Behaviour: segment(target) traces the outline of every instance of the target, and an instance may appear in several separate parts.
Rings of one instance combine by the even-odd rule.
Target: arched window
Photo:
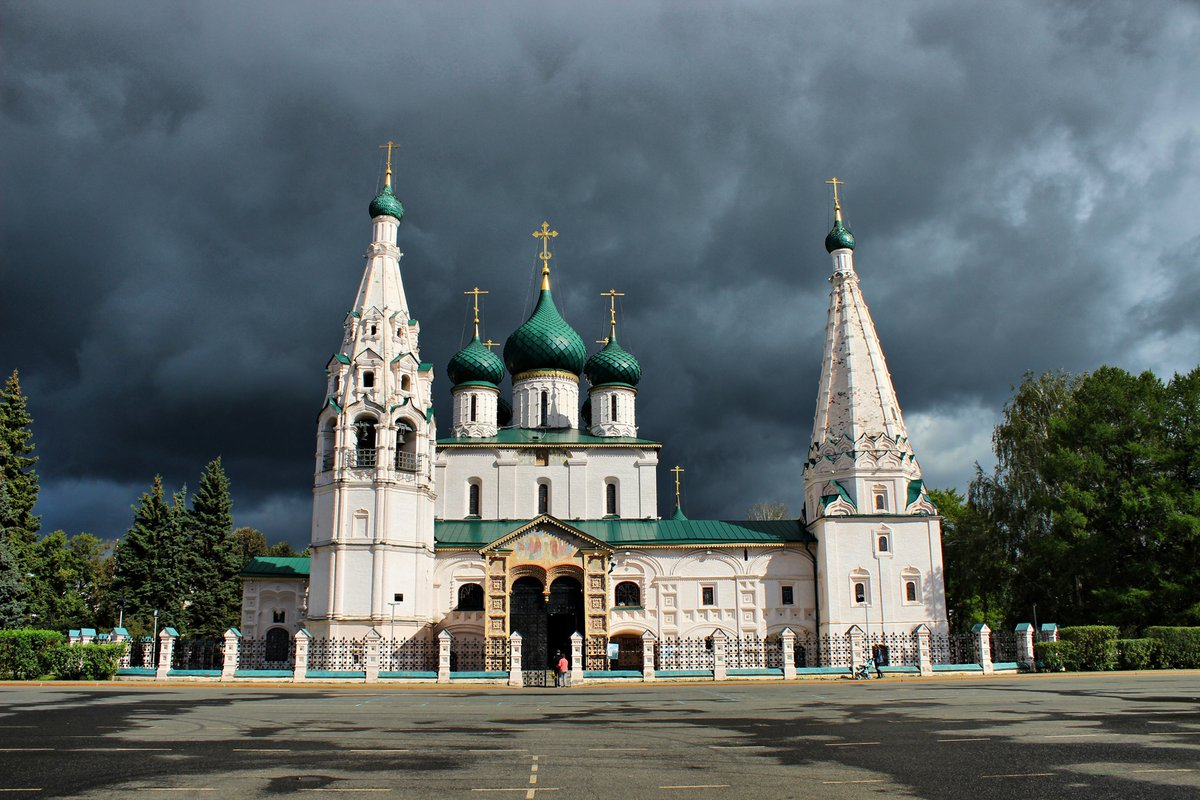
[[[414,427],[408,421],[398,418],[395,422],[396,429],[395,440],[395,451],[394,456],[396,469],[409,472],[417,472],[416,440]]]
[[[881,512],[886,512],[889,510],[888,503],[888,492],[886,486],[878,484],[873,487],[873,500],[874,510]]]
[[[477,517],[481,516],[481,485],[477,482],[470,482],[468,490],[468,516]]]
[[[406,392],[410,391],[411,385],[411,378],[407,375],[403,375],[400,382],[402,391]]]
[[[547,391],[542,391],[540,395],[540,425],[544,427],[548,426],[549,422],[549,397]]]
[[[362,373],[362,384],[364,388],[373,388],[375,384],[375,374],[373,370],[367,370]]]
[[[469,400],[469,419],[471,422],[475,422],[477,417],[477,398],[473,393]]]
[[[614,422],[617,420],[618,399],[616,393],[610,396],[610,420]]]
[[[334,374],[333,379],[332,390],[334,394],[338,393],[340,390],[340,374]]]
[[[640,588],[637,583],[629,581],[624,581],[617,584],[615,588],[615,605],[619,607],[641,607]]]
[[[900,578],[902,583],[903,597],[904,604],[921,604],[921,593],[920,572],[914,567],[910,566],[901,571]]]
[[[615,482],[610,481],[606,485],[605,489],[606,495],[605,505],[606,509],[606,515],[614,516],[618,514],[617,493],[617,486]]]
[[[376,420],[369,416],[362,416],[355,420],[354,427],[356,446],[356,453],[355,466],[362,468],[368,468],[376,466]]]
[[[329,419],[321,428],[320,442],[321,466],[321,471],[330,471],[335,467],[336,419]]]
[[[879,552],[884,553],[889,552],[890,544],[887,535],[879,535],[877,543]]]
[[[548,483],[539,483],[537,490],[537,502],[538,514],[548,514],[550,510],[550,487]]]
[[[858,604],[865,604],[866,600],[866,588],[865,583],[859,582],[854,583],[854,602]]]
[[[905,586],[905,597],[907,602],[915,603],[917,600],[917,586],[915,581],[906,581]]]
[[[458,594],[458,599],[457,610],[462,611],[482,611],[484,608],[484,592],[481,585],[474,583],[467,583],[459,587]]]

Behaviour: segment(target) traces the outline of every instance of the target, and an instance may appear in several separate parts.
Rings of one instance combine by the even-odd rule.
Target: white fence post
[[[865,638],[863,630],[858,625],[854,625],[845,633],[850,642],[850,666],[852,674],[857,671],[859,667],[865,663]]]
[[[1034,632],[1032,624],[1028,623],[1020,623],[1015,627],[1016,643],[1016,656],[1018,662],[1024,664],[1027,668],[1032,669],[1035,661]]]
[[[300,628],[294,636],[294,653],[293,682],[301,682],[306,680],[309,649],[311,635],[306,629]]]
[[[713,679],[715,681],[725,680],[727,676],[726,652],[727,636],[722,630],[718,629],[712,634],[714,660]]]
[[[380,670],[380,644],[383,637],[378,630],[373,627],[366,635],[365,640],[364,668],[365,672],[365,681],[369,683],[378,681]]]
[[[446,683],[450,682],[451,676],[451,644],[453,637],[451,633],[447,630],[443,629],[437,636],[438,644],[438,670],[437,683]]]
[[[790,628],[786,628],[781,632],[780,643],[782,660],[783,678],[787,680],[795,679],[797,675],[795,659],[795,647],[796,635]]]
[[[521,646],[522,636],[517,632],[513,632],[510,636],[510,667],[508,685],[518,687],[523,685],[521,654]]]
[[[656,638],[653,632],[648,630],[642,634],[643,661],[643,665],[642,669],[643,681],[652,681],[656,679],[655,670],[655,646]]]
[[[570,636],[571,646],[571,660],[570,681],[572,685],[581,684],[584,678],[583,659],[583,637],[579,632],[575,632]]]
[[[124,643],[125,647],[119,663],[121,669],[129,668],[130,663],[132,642],[130,642],[127,630],[121,626],[113,629],[109,639],[113,643]]]
[[[159,661],[156,673],[156,680],[165,680],[171,668],[175,641],[178,637],[177,631],[171,627],[167,627],[159,632]]]
[[[223,661],[221,673],[221,681],[230,680],[235,676],[238,664],[241,634],[237,628],[230,628],[224,633],[223,654]]]
[[[921,675],[933,675],[933,670],[931,644],[931,632],[927,625],[923,623],[917,626],[914,632],[917,641],[918,659],[918,664]]]
[[[985,674],[992,674],[994,670],[992,661],[990,637],[991,629],[984,623],[979,623],[972,628],[972,632],[976,635],[976,650],[978,657],[978,661]]]
[[[1059,641],[1059,626],[1055,623],[1044,623],[1040,626],[1041,634],[1041,641],[1054,642]]]

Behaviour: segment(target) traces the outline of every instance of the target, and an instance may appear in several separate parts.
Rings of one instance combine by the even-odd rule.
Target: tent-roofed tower
[[[436,435],[432,404],[433,366],[420,360],[419,327],[407,304],[400,268],[398,229],[405,210],[392,188],[391,144],[383,188],[369,205],[373,234],[359,288],[345,320],[342,344],[327,364],[327,397],[319,416],[311,542],[312,560],[307,626],[313,635],[361,636],[384,621],[410,636],[424,629],[432,617],[432,600],[426,591],[413,591],[430,583],[433,566],[433,451]]]
[[[828,611],[821,628],[838,634],[856,624],[869,633],[910,633],[915,624],[925,624],[934,630],[945,630],[946,623],[941,564],[940,522],[926,493],[881,346],[854,267],[855,239],[845,222],[834,177],[834,223],[824,242],[833,263],[823,359],[808,459],[804,468],[805,519],[818,541],[819,572],[823,572],[821,606]]]

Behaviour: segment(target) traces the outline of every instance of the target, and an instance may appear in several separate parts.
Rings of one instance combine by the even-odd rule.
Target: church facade
[[[618,341],[615,305],[602,348],[589,355],[582,338],[558,313],[551,287],[552,240],[558,234],[545,222],[533,235],[540,240],[541,290],[533,314],[508,337],[500,356],[480,337],[477,288],[474,337],[446,365],[452,400],[449,436],[438,438],[432,398],[438,370],[421,356],[419,324],[405,297],[398,244],[403,208],[393,192],[389,162],[384,188],[371,204],[372,235],[366,265],[337,350],[327,363],[326,396],[317,420],[310,560],[256,560],[243,576],[242,633],[248,637],[291,637],[301,626],[318,639],[360,639],[373,631],[390,640],[429,640],[445,629],[457,640],[479,640],[481,652],[500,653],[513,632],[521,633],[524,664],[544,664],[557,651],[570,652],[570,635],[581,634],[586,670],[640,660],[644,633],[663,639],[773,637],[787,629],[803,637],[841,635],[855,626],[868,635],[909,635],[922,624],[935,634],[947,632],[939,518],[925,491],[879,342],[854,269],[854,238],[844,223],[835,185],[835,223],[824,244],[832,259],[830,302],[816,412],[803,474],[805,506],[799,519],[737,522],[688,519],[679,504],[678,473],[674,513],[660,517],[657,490],[662,443],[643,436],[636,415],[642,366]]]

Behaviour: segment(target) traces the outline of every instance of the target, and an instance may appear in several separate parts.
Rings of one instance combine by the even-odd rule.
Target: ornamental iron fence
[[[239,642],[238,661],[238,670],[293,670],[295,665],[295,640],[289,636],[271,637],[263,638],[244,638]]]
[[[361,638],[317,638],[310,641],[308,645],[307,670],[315,671],[350,672],[366,670],[366,641]]]
[[[953,633],[949,634],[936,634],[931,636],[930,646],[932,663],[936,665],[957,664],[970,664],[979,663],[976,643],[977,635],[972,633]]]
[[[125,653],[122,658],[122,668],[154,668],[157,664],[157,644],[152,636],[136,636],[129,639]]]
[[[665,637],[655,642],[655,665],[657,670],[713,670],[715,665],[713,643],[711,637],[703,638],[689,638]]]
[[[224,662],[224,641],[211,639],[180,639],[175,642],[173,648],[171,670],[221,670]]]
[[[439,644],[436,640],[415,638],[401,640],[395,639],[381,641],[380,658],[380,670],[385,672],[400,671],[434,671],[438,670]],[[451,650],[452,660],[454,652],[452,640]]]
[[[1017,648],[1017,635],[1015,630],[993,630],[990,634],[991,661],[996,662],[1014,662],[1018,661]]]

